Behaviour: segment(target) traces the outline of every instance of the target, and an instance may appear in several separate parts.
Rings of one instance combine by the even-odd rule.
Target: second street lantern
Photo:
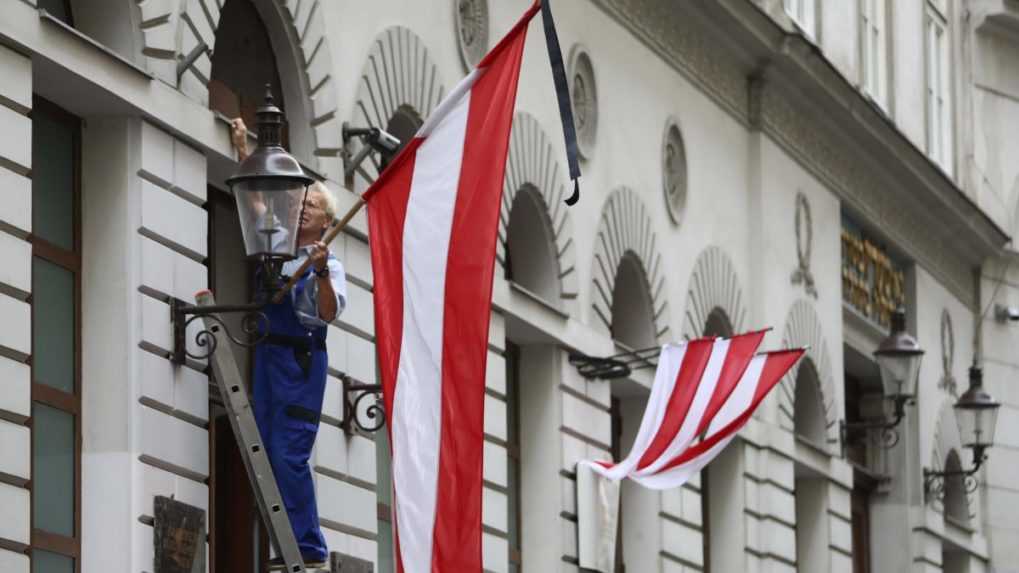
[[[247,256],[258,260],[262,267],[263,278],[272,291],[278,288],[282,264],[296,257],[297,237],[306,193],[313,180],[303,170],[297,160],[282,147],[283,113],[275,104],[268,84],[264,103],[257,111],[258,148],[240,164],[238,172],[227,180],[236,201]]]

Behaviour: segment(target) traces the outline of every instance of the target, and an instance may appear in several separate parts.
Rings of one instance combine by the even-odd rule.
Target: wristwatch
[[[329,270],[328,266],[327,266],[320,269],[316,269],[314,272],[317,277],[322,278],[328,278],[330,273],[329,274]]]

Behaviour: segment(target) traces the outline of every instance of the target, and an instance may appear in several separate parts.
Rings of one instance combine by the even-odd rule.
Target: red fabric
[[[438,572],[482,571],[481,536],[484,389],[497,231],[505,165],[527,22],[526,18],[481,64],[488,66],[472,88],[463,159],[451,232],[446,279],[442,376],[442,428],[439,467],[440,482],[437,501],[432,570]]]
[[[642,470],[658,459],[677,435],[687,415],[701,381],[715,342],[715,338],[696,339],[688,343],[667,408],[665,416],[657,433],[638,464],[638,470]]]
[[[721,429],[690,448],[661,468],[662,472],[682,464],[695,458],[711,448],[719,442],[735,433],[747,423],[752,415],[769,391],[773,388],[804,353],[803,349],[795,349],[769,353],[756,388],[754,396],[750,406],[738,417]]]
[[[734,390],[738,384],[765,335],[766,331],[758,331],[734,337],[731,340],[727,356],[714,392],[694,435],[700,436],[708,427],[711,421]]]

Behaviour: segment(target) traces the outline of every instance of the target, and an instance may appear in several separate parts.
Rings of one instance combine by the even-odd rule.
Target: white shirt
[[[317,328],[325,326],[327,322],[320,318],[318,306],[318,278],[313,276],[307,282],[299,297],[295,288],[290,291],[291,299],[296,313],[301,324],[308,328]],[[345,272],[342,264],[330,251],[327,262],[327,266],[331,283],[337,299],[337,318],[345,309],[347,298]],[[284,275],[293,275],[308,257],[311,245],[297,248],[297,258],[283,264],[282,271]],[[314,273],[315,269],[313,265],[310,270]]]

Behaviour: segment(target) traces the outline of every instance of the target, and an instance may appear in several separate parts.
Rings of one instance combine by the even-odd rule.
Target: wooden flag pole
[[[357,201],[351,207],[345,215],[331,226],[321,241],[329,245],[336,237],[347,225],[350,221],[361,209],[365,204],[364,198],[358,197]],[[283,288],[273,296],[272,303],[277,304],[281,302],[286,295],[295,285],[304,274],[312,263],[310,258],[307,258],[298,269],[290,278]]]

